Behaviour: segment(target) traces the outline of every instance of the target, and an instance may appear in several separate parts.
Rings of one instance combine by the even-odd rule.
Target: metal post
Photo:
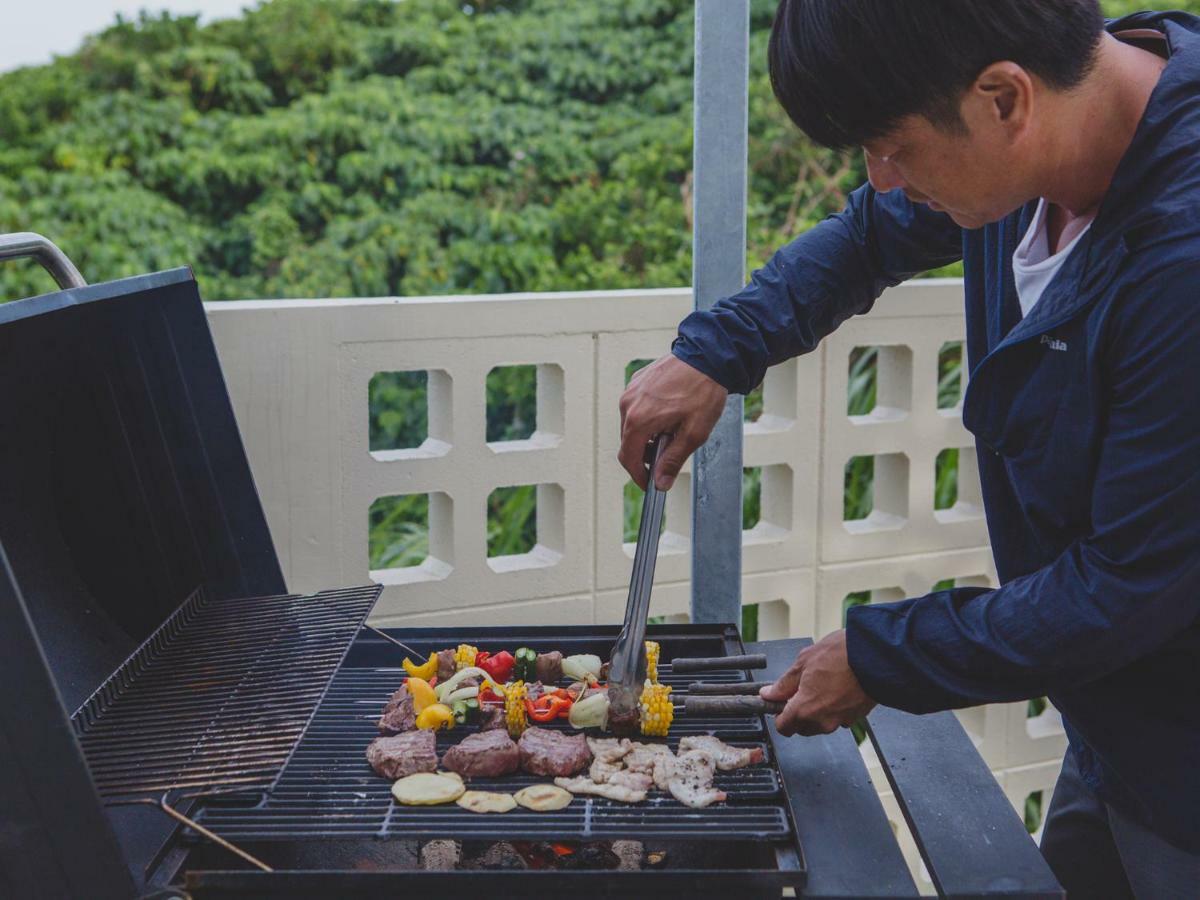
[[[694,127],[693,195],[694,199],[693,278],[695,309],[703,309],[743,288],[745,281],[749,37],[749,0],[695,0]],[[695,453],[693,465],[692,578],[691,617],[696,623],[741,623],[742,463],[743,397],[730,396],[723,414],[707,442]]]

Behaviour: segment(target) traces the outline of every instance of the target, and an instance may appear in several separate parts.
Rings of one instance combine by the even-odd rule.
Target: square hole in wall
[[[624,486],[623,493],[623,543],[636,543],[638,535],[643,504],[644,492],[632,481],[627,481]],[[670,509],[665,505],[659,531],[660,538],[666,530]],[[678,479],[670,494],[680,489]]]
[[[785,600],[778,599],[771,601],[744,605],[742,609],[741,626],[741,634],[743,641],[753,641],[782,639],[790,637],[790,606]]]
[[[1032,835],[1039,835],[1042,829],[1046,810],[1044,806],[1044,792],[1040,790],[1031,793],[1025,798],[1023,809],[1023,818],[1028,832]]]
[[[372,503],[368,512],[368,564],[372,579],[382,583],[401,583],[442,578],[449,574],[453,562],[447,537],[451,532],[452,507],[448,496],[439,492],[429,494],[409,494],[381,496]]]
[[[379,371],[373,375],[368,386],[369,422],[369,449],[375,458],[384,461],[440,455],[449,450],[450,401],[450,376],[441,370]]]
[[[901,452],[874,456],[852,457],[845,466],[843,501],[843,519],[846,529],[855,533],[901,528],[908,516],[908,457]]]
[[[931,591],[935,592],[952,589],[958,587],[979,587],[988,588],[992,586],[989,578],[985,575],[973,575],[971,576],[943,579],[937,582],[932,586]]]
[[[981,517],[983,513],[981,493],[975,452],[973,448],[949,448],[941,450],[935,460],[934,485],[934,515],[936,520],[944,524],[973,520]]]
[[[907,346],[862,346],[853,348],[849,357],[847,391],[847,414],[856,425],[900,420],[907,416],[911,404],[912,384],[912,352]]]
[[[1061,736],[1063,732],[1062,719],[1057,709],[1050,704],[1047,698],[1040,697],[1029,700],[1026,707],[1026,733],[1032,739],[1037,739]]]
[[[962,401],[963,365],[963,341],[955,341],[943,344],[938,354],[937,389],[937,405],[939,410],[957,410]]]
[[[492,491],[487,500],[487,563],[494,571],[505,572],[556,565],[562,557],[564,538],[564,495],[561,487],[553,484],[501,486]]]
[[[691,482],[689,473],[681,472],[666,497],[660,529],[658,556],[688,552],[690,545],[691,521]],[[624,552],[630,559],[634,556],[643,506],[644,492],[635,484],[628,480],[623,489],[622,539]]]
[[[633,377],[633,375],[653,362],[653,359],[638,359],[628,362],[625,369],[624,384],[628,386]]]
[[[759,467],[748,467],[743,469],[742,490],[742,527],[745,532],[754,528],[759,523],[761,516],[761,493],[763,469]]]
[[[764,384],[760,384],[746,395],[743,402],[743,420],[747,423],[754,423],[759,421],[764,411]]]
[[[563,369],[556,364],[499,365],[490,370],[486,379],[486,441],[492,450],[498,452],[535,449],[556,445],[560,441],[564,428],[565,402]]]
[[[847,612],[850,608],[874,603],[891,602],[905,599],[905,592],[900,587],[886,587],[848,593],[843,599],[842,608],[842,624],[845,624]]]

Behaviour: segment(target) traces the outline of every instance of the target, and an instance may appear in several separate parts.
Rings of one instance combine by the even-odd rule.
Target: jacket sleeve
[[[962,231],[949,217],[908,201],[900,190],[880,195],[868,183],[851,194],[844,211],[825,220],[778,251],[742,291],[684,319],[671,349],[675,356],[709,376],[733,393],[747,393],[761,382],[768,367],[814,349],[820,340],[852,315],[867,312],[883,290],[919,273],[959,260],[962,253]]]
[[[926,712],[981,703],[1022,699],[1072,688],[1112,673],[1157,650],[1200,619],[1200,422],[1192,403],[1200,385],[1195,359],[1200,345],[1200,306],[1195,299],[1200,263],[1192,262],[1145,281],[1126,296],[1108,329],[1109,343],[1105,354],[1108,391],[1107,420],[1092,482],[1090,530],[1047,566],[992,590],[967,588],[938,592],[919,599],[852,608],[846,617],[849,663],[872,700],[912,712]]]

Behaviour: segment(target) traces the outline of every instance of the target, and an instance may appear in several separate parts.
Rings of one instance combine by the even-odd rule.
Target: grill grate
[[[311,724],[271,792],[253,807],[233,801],[210,801],[197,820],[225,838],[236,841],[342,838],[414,838],[501,839],[518,835],[523,839],[683,838],[717,840],[757,840],[782,837],[791,833],[774,764],[717,774],[716,783],[731,799],[703,810],[691,810],[665,794],[654,790],[643,804],[629,805],[598,798],[576,798],[566,809],[550,814],[518,809],[498,817],[469,813],[454,805],[420,808],[398,806],[392,802],[389,782],[376,776],[365,762],[364,750],[377,733],[375,724],[383,704],[404,678],[401,668],[346,668],[337,673]],[[762,747],[771,763],[761,718],[688,720],[681,703],[668,743],[674,748],[682,735],[717,732],[732,744]],[[510,791],[549,779],[520,774],[494,779],[472,779],[471,789]],[[669,665],[660,666],[660,679],[682,695],[694,675],[671,676]],[[741,681],[746,677],[740,672],[706,673],[705,681]],[[439,735],[439,754],[460,739],[461,735]]]
[[[373,586],[322,592],[308,596],[286,595],[245,599],[211,600],[200,590],[195,591],[131,657],[73,714],[72,720],[98,790],[104,798],[152,795],[172,789],[241,785],[249,789],[266,789],[274,782],[313,715],[381,588]]]

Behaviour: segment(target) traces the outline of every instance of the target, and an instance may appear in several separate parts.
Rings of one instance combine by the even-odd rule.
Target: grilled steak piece
[[[482,708],[479,728],[480,732],[484,732],[496,730],[507,731],[507,726],[503,707],[494,706]]]
[[[494,777],[513,773],[518,769],[519,757],[517,745],[511,740],[506,731],[490,730],[468,735],[463,741],[447,750],[442,759],[443,767],[466,777]]]
[[[583,734],[570,736],[560,732],[534,727],[526,730],[519,739],[520,767],[530,774],[562,777],[575,775],[589,765],[592,756]]]
[[[373,770],[380,776],[394,780],[416,773],[437,771],[436,739],[433,732],[428,730],[413,730],[395,735],[376,738],[367,746],[366,757]]]
[[[558,651],[539,654],[536,659],[536,679],[544,684],[556,684],[562,677],[562,653]]]
[[[377,724],[380,733],[386,735],[394,735],[415,729],[415,720],[414,699],[403,684],[390,698]]]
[[[455,652],[452,648],[438,652],[437,656],[438,664],[436,675],[440,682],[451,678],[456,672]]]

